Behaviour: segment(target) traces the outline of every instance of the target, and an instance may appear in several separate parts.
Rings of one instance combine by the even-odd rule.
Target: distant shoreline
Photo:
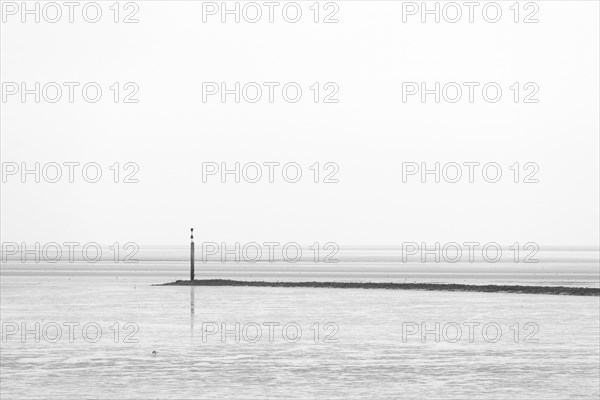
[[[405,290],[448,291],[473,292],[508,293],[561,295],[586,296],[600,296],[600,289],[596,288],[551,286],[493,285],[442,284],[426,283],[395,283],[363,282],[282,282],[252,281],[243,281],[219,279],[209,279],[205,280],[179,280],[174,282],[152,285],[156,286],[236,286],[259,287],[293,287],[316,288],[361,289],[382,289]]]

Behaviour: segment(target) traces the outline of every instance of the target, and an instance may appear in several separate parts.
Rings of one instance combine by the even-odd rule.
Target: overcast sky
[[[464,19],[456,23],[420,23],[418,14],[403,24],[401,2],[338,2],[337,23],[314,23],[310,3],[302,3],[303,17],[297,24],[287,23],[276,10],[274,23],[220,23],[218,14],[202,23],[202,2],[147,2],[139,2],[138,24],[114,23],[106,2],[100,22],[21,23],[18,16],[8,16],[1,29],[1,79],[3,83],[98,82],[104,93],[98,103],[86,103],[77,88],[73,104],[64,97],[56,104],[11,96],[1,106],[1,157],[3,163],[96,162],[102,167],[103,177],[96,185],[83,181],[79,168],[72,184],[64,176],[59,183],[21,183],[19,175],[8,177],[1,190],[2,241],[28,242],[69,241],[126,242],[161,245],[185,244],[192,225],[199,241],[295,241],[303,243],[335,241],[342,245],[392,245],[407,241],[494,241],[505,244],[532,241],[542,245],[599,245],[599,49],[598,2],[539,2],[538,24],[514,23],[506,2],[500,22],[486,23],[477,11],[473,25]],[[286,183],[277,169],[274,183],[222,183],[216,175],[202,183],[202,163],[298,162],[304,175],[297,184]],[[402,182],[402,163],[497,162],[504,173],[498,184],[487,183],[476,169],[475,183],[421,182],[416,175]],[[221,101],[217,94],[202,102],[202,82],[280,82],[274,103],[268,102],[266,88],[259,103]],[[466,90],[458,103],[421,101],[417,94],[402,102],[402,82],[428,82],[431,88],[434,82],[481,82],[473,103],[468,102]],[[112,83],[136,82],[138,103],[113,103]],[[336,183],[313,183],[312,164],[337,163]],[[513,183],[512,164],[537,163],[536,183]],[[121,163],[120,180],[134,169],[122,170],[125,162],[137,163],[139,183],[114,183],[111,165]],[[281,98],[281,85],[296,81],[304,90],[299,102],[290,104]],[[496,81],[503,89],[502,98],[494,104],[481,99],[481,85]],[[526,82],[536,83],[538,103],[524,103]],[[321,102],[336,86],[322,87],[328,81],[337,84],[336,103]],[[515,104],[510,86],[520,82],[520,101]],[[315,103],[310,85],[320,82],[320,101]],[[121,86],[120,97],[132,91]],[[319,18],[333,11],[322,9]]]

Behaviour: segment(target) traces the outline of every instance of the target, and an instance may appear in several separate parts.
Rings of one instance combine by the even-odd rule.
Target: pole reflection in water
[[[194,321],[195,301],[195,288],[194,286],[190,286],[190,330],[191,338],[195,337],[194,336]]]

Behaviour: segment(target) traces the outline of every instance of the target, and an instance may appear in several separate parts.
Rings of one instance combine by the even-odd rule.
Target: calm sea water
[[[1,313],[3,336],[1,345],[0,388],[3,399],[131,398],[138,399],[251,398],[443,398],[448,399],[483,398],[539,399],[598,398],[600,381],[599,324],[600,306],[599,297],[582,297],[489,293],[472,293],[343,289],[188,287],[159,287],[150,285],[184,277],[171,274],[145,275],[141,273],[123,274],[98,270],[93,274],[69,273],[66,266],[64,274],[6,273],[1,276]],[[431,330],[423,339],[419,332],[410,334],[416,328]],[[229,330],[224,338],[213,330],[223,329]],[[69,336],[69,323],[79,323],[72,326],[73,341]],[[22,327],[30,331],[22,338]],[[236,338],[236,321],[241,328]],[[436,338],[436,322],[441,327]],[[63,335],[56,339],[59,326]],[[34,326],[39,321],[39,334]]]
[[[220,262],[220,254],[203,257],[200,244],[196,250],[196,269],[198,278],[215,279],[302,281],[306,280],[327,281],[429,282],[444,283],[566,286],[589,287],[600,287],[600,250],[596,248],[545,248],[533,251],[521,251],[516,262],[514,250],[503,248],[502,255],[497,262],[490,262],[483,259],[481,250],[474,252],[472,262],[466,250],[458,262],[448,262],[449,255],[440,255],[437,263],[431,254],[426,256],[426,262],[421,262],[421,254],[404,257],[400,247],[345,248],[337,250],[330,261],[337,262],[324,262],[324,254],[334,254],[330,252],[322,252],[319,262],[314,262],[314,252],[305,247],[299,262],[286,262],[281,259],[281,253],[276,253],[275,262],[268,262],[266,253],[260,262],[236,262],[231,255],[227,255],[227,262]],[[189,277],[189,248],[183,246],[163,247],[145,247],[133,251],[121,252],[119,262],[113,262],[114,252],[108,248],[103,248],[101,261],[97,263],[84,262],[78,252],[73,262],[61,262],[69,257],[65,254],[59,263],[42,262],[33,262],[31,255],[26,263],[21,262],[21,253],[6,256],[8,261],[0,264],[0,274],[7,276],[33,275],[38,276],[128,276],[137,277],[153,275],[160,283]],[[130,263],[122,259],[127,255],[133,256]],[[45,255],[51,260],[54,255]],[[533,256],[526,261],[526,255]]]

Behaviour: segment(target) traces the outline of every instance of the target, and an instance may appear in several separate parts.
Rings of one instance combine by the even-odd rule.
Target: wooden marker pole
[[[194,240],[193,233],[193,228],[191,228],[191,235],[190,240],[191,238],[190,251],[190,280],[193,281],[195,276],[194,264],[195,258],[195,254],[194,243],[193,238]]]

